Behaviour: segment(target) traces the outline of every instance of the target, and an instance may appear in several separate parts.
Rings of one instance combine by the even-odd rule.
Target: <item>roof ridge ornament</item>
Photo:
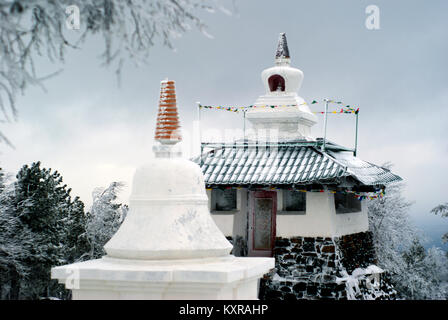
[[[280,33],[276,52],[275,59],[276,64],[290,64],[290,57],[289,50],[286,37],[286,33]]]

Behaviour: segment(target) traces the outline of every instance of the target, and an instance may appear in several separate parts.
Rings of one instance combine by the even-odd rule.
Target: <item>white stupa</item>
[[[175,94],[174,81],[162,81],[162,88],[154,147],[155,157],[147,164],[136,170],[133,181],[129,213],[118,231],[105,246],[107,255],[100,259],[53,268],[51,275],[73,291],[73,299],[258,299],[258,279],[274,267],[274,258],[237,258],[229,254],[232,246],[218,228],[210,215],[202,170],[198,165],[182,157],[175,144],[181,140]]]
[[[266,90],[266,94],[259,97],[254,104],[255,107],[250,109],[247,113],[247,119],[251,122],[254,129],[259,135],[269,130],[277,130],[279,140],[312,140],[311,133],[311,127],[317,123],[317,118],[310,110],[304,99],[300,97],[297,93],[301,87],[304,75],[302,71],[296,68],[290,66],[291,61],[285,33],[281,33],[279,39],[275,60],[275,66],[264,70],[261,75],[262,81]],[[270,107],[275,105],[275,109]]]

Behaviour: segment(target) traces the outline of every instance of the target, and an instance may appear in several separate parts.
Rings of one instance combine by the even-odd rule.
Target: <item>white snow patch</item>
[[[336,278],[337,284],[344,283],[346,284],[347,299],[352,300],[357,300],[361,294],[364,300],[373,300],[383,294],[380,290],[379,275],[384,272],[384,270],[375,265],[371,265],[366,268],[356,268],[350,276],[346,270],[342,271],[343,277],[341,278]],[[359,285],[361,280],[366,280],[367,284],[370,294],[362,294]]]

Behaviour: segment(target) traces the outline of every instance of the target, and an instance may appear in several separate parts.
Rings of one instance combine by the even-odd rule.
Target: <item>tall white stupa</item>
[[[261,78],[265,88],[266,93],[258,98],[254,104],[254,107],[247,111],[247,119],[251,122],[254,129],[259,135],[269,130],[277,130],[279,140],[312,140],[311,133],[311,127],[317,123],[317,118],[310,110],[304,99],[297,94],[302,84],[304,76],[302,71],[296,68],[291,67],[291,61],[285,33],[281,33],[279,39],[278,45],[275,58],[275,66],[269,68],[262,71]]]
[[[57,279],[73,292],[73,299],[258,299],[258,280],[274,267],[274,258],[238,258],[229,254],[232,246],[218,228],[210,215],[204,180],[200,167],[196,164],[182,157],[175,145],[181,140],[179,128],[174,81],[166,80],[161,82],[161,92],[154,147],[155,157],[145,165],[136,170],[132,185],[132,191],[129,203],[130,211],[118,231],[105,246],[107,255],[99,259],[52,268],[52,277]]]

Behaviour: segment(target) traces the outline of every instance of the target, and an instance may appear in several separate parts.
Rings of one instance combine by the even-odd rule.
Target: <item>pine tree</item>
[[[65,226],[65,239],[64,243],[66,252],[65,257],[65,263],[72,263],[85,260],[90,249],[90,246],[88,242],[86,229],[87,225],[87,216],[84,211],[84,203],[76,196],[72,203],[70,203],[70,210],[68,210],[68,217],[64,220]]]
[[[117,231],[127,213],[127,206],[115,202],[123,184],[114,181],[108,188],[96,188],[93,194],[93,206],[88,214],[84,214],[84,205],[77,196],[73,200],[70,195],[71,190],[63,182],[62,176],[55,170],[41,168],[39,161],[30,166],[24,165],[16,175],[17,180],[6,186],[4,182],[3,174],[0,168],[0,298],[13,299],[36,299],[49,296],[65,299],[71,294],[55,281],[50,279],[50,269],[55,266],[101,257],[104,253],[103,246]]]
[[[25,280],[22,278],[19,284],[15,284],[14,292],[23,289],[22,294],[17,297],[26,298],[37,298],[49,296],[56,296],[63,297],[67,292],[50,279],[50,271],[52,267],[72,262],[78,259],[84,251],[88,251],[88,244],[86,240],[84,206],[78,198],[71,200],[70,191],[63,182],[62,176],[56,171],[40,167],[40,161],[29,166],[25,165],[16,176],[17,180],[14,184],[14,196],[13,201],[14,215],[18,217],[24,229],[29,229],[32,234],[33,241],[30,247],[30,255],[23,259],[22,263],[27,267],[31,276]]]
[[[23,225],[19,218],[15,213],[14,200],[15,192],[11,185],[5,186],[3,173],[0,168],[0,261],[0,299],[18,299],[19,295],[19,291],[20,279],[26,279],[29,274],[29,267],[23,262],[31,256],[31,248],[33,241],[33,234],[27,227]]]

